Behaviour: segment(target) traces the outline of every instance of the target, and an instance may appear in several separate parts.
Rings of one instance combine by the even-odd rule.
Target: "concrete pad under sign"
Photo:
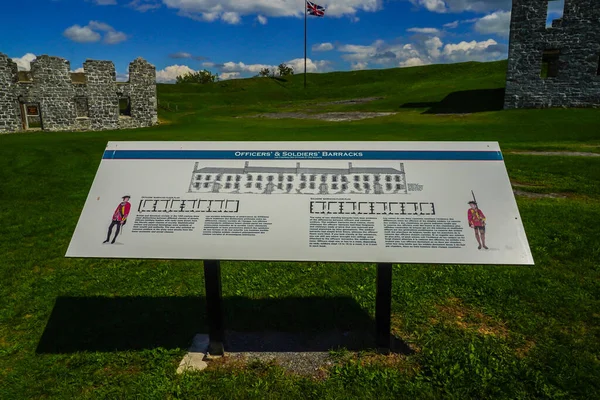
[[[194,338],[192,344],[189,349],[187,354],[183,358],[177,370],[177,374],[181,374],[190,371],[202,371],[209,365],[203,360],[209,347],[209,337],[205,334],[197,334]]]

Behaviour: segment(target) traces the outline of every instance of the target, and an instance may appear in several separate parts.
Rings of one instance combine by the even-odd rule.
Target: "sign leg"
[[[392,263],[379,263],[377,266],[377,280],[376,303],[376,311],[375,315],[376,323],[376,344],[379,352],[387,354],[390,352],[391,340],[391,303],[392,281]]]
[[[210,260],[203,261],[204,267],[206,298],[206,307],[209,329],[209,354],[214,355],[224,355],[224,350],[223,344],[224,338],[223,308],[221,278],[220,265],[220,261]]]

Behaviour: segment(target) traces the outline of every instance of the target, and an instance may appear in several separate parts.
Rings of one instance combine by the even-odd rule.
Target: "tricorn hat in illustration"
[[[477,202],[472,200],[467,203],[469,204],[473,204],[477,205]]]
[[[127,198],[131,198],[131,196],[129,195],[125,195],[121,198],[123,199]]]

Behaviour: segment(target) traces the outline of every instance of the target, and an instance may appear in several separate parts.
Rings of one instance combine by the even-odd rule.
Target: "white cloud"
[[[78,25],[73,25],[65,30],[63,33],[64,36],[71,40],[75,42],[82,43],[90,43],[97,42],[101,40],[101,35],[93,30],[86,26],[82,27]]]
[[[431,59],[437,59],[439,58],[441,53],[440,49],[443,45],[443,43],[439,37],[432,37],[434,38],[427,39],[424,43],[426,51],[427,51],[427,55],[431,57]]]
[[[19,70],[22,71],[29,71],[31,67],[30,65],[32,61],[36,59],[36,56],[32,53],[27,53],[21,57],[15,57],[11,59],[16,63]]]
[[[115,5],[117,4],[116,0],[93,0],[93,1],[95,4],[103,6],[104,5]]]
[[[78,68],[70,72],[77,73],[82,73],[84,72],[84,68],[83,67],[79,67],[81,68]]]
[[[366,62],[357,62],[351,64],[351,69],[354,70],[364,70],[368,68],[368,63]]]
[[[479,33],[486,34],[495,34],[501,37],[505,38],[509,36],[510,29],[511,11],[498,11],[491,14],[487,15],[475,22],[474,27],[475,31]]]
[[[459,24],[459,22],[458,20],[450,23],[444,24],[443,27],[451,29],[457,28]]]
[[[184,75],[188,73],[192,73],[197,72],[189,67],[185,65],[172,65],[156,72],[156,78],[157,82],[164,83],[172,83],[176,81],[177,76]]]
[[[184,52],[177,52],[169,55],[170,58],[177,59],[183,59],[192,58],[192,56],[190,53]]]
[[[201,0],[161,0],[168,7],[178,11],[178,15],[202,21],[213,21],[220,18],[226,21],[222,16],[227,13],[236,13],[239,17],[249,15],[258,15],[268,17],[304,17],[304,12],[301,1],[295,0]],[[351,16],[355,15],[357,11],[374,12],[382,8],[383,0],[338,0],[327,5],[326,3],[320,4],[326,7],[326,15],[332,17]]]
[[[479,42],[475,41],[468,42],[464,41],[457,44],[446,44],[443,49],[443,58],[449,62],[476,61],[486,61],[497,60],[506,57],[506,46],[498,44],[495,40],[489,38],[488,40]]]
[[[128,37],[125,33],[117,31],[111,26],[105,23],[97,21],[90,21],[87,26],[74,25],[66,29],[63,33],[64,36],[73,41],[80,43],[91,43],[98,42],[103,38],[100,32],[104,33],[104,43],[109,44],[116,44],[125,41]]]
[[[89,28],[95,31],[103,31],[105,32],[114,31],[114,28],[108,24],[97,21],[90,21],[87,26]]]
[[[351,22],[356,23],[360,21],[360,18],[355,16],[352,16],[351,18]]]
[[[122,32],[110,31],[105,34],[104,43],[109,44],[117,44],[124,41],[128,39],[127,35]]]
[[[383,68],[413,66],[440,63],[471,61],[489,61],[507,58],[507,45],[499,44],[491,38],[485,41],[462,42],[455,44],[451,43],[445,44],[440,37],[416,36],[411,43],[387,43],[381,40],[376,41],[369,45],[360,45],[346,44],[337,46],[337,50],[343,53],[340,58],[350,62],[352,70],[366,68],[367,64],[370,68]]]
[[[406,30],[409,32],[410,32],[426,34],[439,34],[440,32],[440,30],[436,28],[410,28]]]
[[[230,24],[236,24],[240,23],[241,19],[239,14],[236,12],[226,12],[221,15],[221,19],[226,22]]]
[[[425,65],[425,62],[421,59],[417,57],[413,57],[401,62],[400,62],[399,66],[402,67],[411,67]]]
[[[475,12],[488,12],[494,10],[510,11],[513,0],[409,0],[416,5],[425,8],[430,11],[440,13],[445,13],[449,12],[456,13],[468,11]]]
[[[257,21],[262,25],[266,25],[268,21],[267,18],[261,15],[258,15],[257,17]]]
[[[227,62],[220,65],[213,64],[213,66],[219,68],[223,72],[243,72],[257,74],[264,68],[277,68],[273,65],[259,64],[246,64],[242,62]]]
[[[240,72],[231,72],[229,73],[225,72],[220,74],[219,73],[219,78],[223,80],[236,79],[240,77]]]
[[[125,82],[129,81],[129,74],[127,73],[117,73],[116,76],[116,81],[119,82]]]
[[[267,68],[271,71],[275,71],[277,76],[277,65],[261,64],[247,64],[243,62],[233,62],[229,61],[221,64],[217,64],[213,62],[204,62],[202,67],[215,69],[219,72],[219,76],[223,79],[231,79],[242,78],[256,75],[262,70]],[[325,60],[312,60],[307,57],[307,72],[324,72],[329,70],[331,63]],[[304,73],[304,58],[297,58],[285,62],[286,65],[293,68],[295,74]]]
[[[446,11],[446,5],[444,1],[442,0],[410,0],[413,4],[421,6],[432,12],[437,12],[441,13]]]
[[[324,72],[329,70],[330,65],[330,61],[324,60],[314,60],[314,61],[307,57],[307,72],[317,73],[318,72]],[[304,58],[298,58],[286,62],[287,65],[293,67],[294,73],[298,74],[304,72]]]
[[[143,12],[145,12],[151,10],[160,8],[162,5],[159,0],[133,0],[127,5],[132,8],[133,8],[138,11]]]
[[[326,42],[327,43],[322,43],[313,45],[312,47],[312,51],[329,51],[334,49],[334,48],[333,44]]]

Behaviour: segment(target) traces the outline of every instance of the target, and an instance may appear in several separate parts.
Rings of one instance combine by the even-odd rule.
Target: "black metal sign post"
[[[210,260],[204,260],[204,266],[207,314],[209,329],[209,348],[208,352],[212,355],[224,355],[224,329],[223,304],[221,282],[220,261]],[[381,353],[388,354],[391,350],[391,304],[392,282],[392,264],[388,263],[377,264],[377,276],[376,309],[375,315],[376,323],[376,342],[377,350]]]
[[[209,346],[208,353],[211,355],[224,355],[224,349],[223,345],[224,339],[223,304],[220,265],[220,261],[210,260],[203,261],[204,267],[206,298],[206,307],[209,329]]]
[[[391,304],[392,282],[392,263],[379,263],[377,266],[377,281],[375,323],[376,321],[376,343],[378,352],[386,354],[390,352],[391,346]]]

